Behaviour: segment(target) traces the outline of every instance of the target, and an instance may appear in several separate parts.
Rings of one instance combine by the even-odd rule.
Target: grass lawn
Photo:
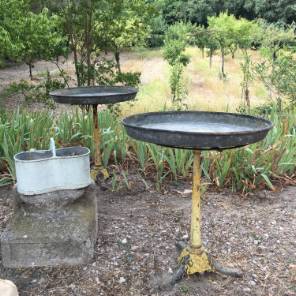
[[[241,88],[242,74],[240,66],[242,59],[240,52],[236,53],[235,60],[229,54],[226,58],[226,62],[225,67],[228,78],[224,81],[219,78],[220,60],[220,55],[214,55],[212,67],[209,66],[209,58],[203,58],[200,50],[192,47],[187,49],[187,54],[191,56],[191,61],[185,71],[184,77],[188,92],[187,97],[184,102],[193,110],[216,111],[235,111],[243,101],[241,95]],[[124,63],[124,70],[142,72],[142,82],[138,96],[138,102],[131,107],[129,104],[123,104],[123,114],[126,115],[142,112],[159,111],[171,106],[169,82],[169,65],[163,60],[161,49],[156,50],[141,50],[132,54],[132,58],[128,57]],[[251,102],[252,106],[257,106],[262,104],[268,100],[267,92],[263,85],[259,81],[255,81],[251,86],[250,90]],[[252,51],[253,61],[259,60],[259,53]]]

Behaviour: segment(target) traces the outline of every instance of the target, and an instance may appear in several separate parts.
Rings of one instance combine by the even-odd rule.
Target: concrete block
[[[29,203],[25,203],[18,196],[15,212],[1,236],[1,248],[3,264],[6,267],[13,268],[70,265],[77,265],[84,264],[90,261],[94,254],[94,248],[97,237],[97,205],[95,191],[91,185],[85,190],[79,198],[73,200],[73,202],[69,203],[70,197],[66,206],[62,207],[53,207],[43,208],[39,206],[37,207]],[[66,196],[66,191],[63,191],[62,195]],[[53,193],[56,197],[58,193]]]

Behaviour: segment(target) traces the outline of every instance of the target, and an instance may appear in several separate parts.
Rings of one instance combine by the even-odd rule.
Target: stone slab
[[[77,199],[84,195],[85,191],[85,189],[80,189],[76,190],[63,190],[47,193],[35,195],[27,195],[19,194],[15,189],[15,201],[18,203],[24,203],[28,205],[32,205],[34,207],[38,207],[44,209],[44,208],[48,209],[50,208],[55,209],[64,207],[68,204],[73,202]]]
[[[92,186],[89,186],[81,197],[64,207],[59,207],[54,210],[51,208],[45,208],[33,207],[29,204],[17,202],[15,212],[1,236],[1,247],[3,266],[13,268],[70,265],[77,265],[84,264],[90,261],[94,254],[94,248],[97,237],[97,205],[95,191]]]

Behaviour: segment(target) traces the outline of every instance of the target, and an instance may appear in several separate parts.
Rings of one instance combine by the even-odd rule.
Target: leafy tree
[[[222,2],[224,3],[223,7],[223,11],[228,11],[229,13],[234,15],[235,17],[240,18],[242,17],[248,19],[248,20],[252,20],[256,18],[255,9],[255,1],[253,0],[235,0],[237,1],[230,0],[226,0]]]
[[[219,44],[215,37],[215,33],[210,31],[211,30],[207,29],[206,34],[207,34],[207,38],[205,39],[206,43],[205,42],[205,47],[208,48],[209,63],[210,69],[212,66],[212,60],[213,56],[215,53],[219,48]]]
[[[12,47],[12,45],[9,33],[2,27],[0,27],[0,58],[1,58],[5,57]]]
[[[252,47],[252,45],[257,43],[261,41],[261,31],[259,26],[256,22],[247,20],[247,19],[242,18],[238,20],[237,20],[235,28],[235,42],[240,49],[245,50],[246,50]]]
[[[269,22],[280,22],[288,24],[292,24],[296,19],[296,4],[294,0],[254,0],[255,5],[254,10],[255,8],[255,13],[257,18],[262,18],[268,21]]]
[[[148,4],[143,0],[134,0],[130,1],[124,0],[113,0],[109,1],[105,0],[89,0],[85,2],[75,2],[68,0],[62,12],[62,16],[64,20],[64,29],[69,41],[70,47],[73,52],[78,85],[85,84],[90,85],[95,83],[97,72],[95,68],[95,64],[99,56],[102,51],[108,52],[110,51],[114,53],[118,73],[121,74],[120,57],[120,53],[123,49],[127,49],[136,46],[144,45],[145,42],[149,35],[149,27],[146,21],[152,10]]]
[[[284,23],[290,24],[296,20],[295,0],[235,0],[237,1],[229,0],[222,1],[216,0],[156,0],[152,2],[156,2],[160,4],[161,12],[167,24],[171,24],[182,21],[202,25],[207,25],[207,17],[218,15],[222,12],[228,11],[231,14],[238,18],[243,17],[249,20],[253,20],[257,18],[263,18],[270,22],[278,22],[280,21]]]
[[[270,93],[270,98],[272,99],[274,93],[281,107],[282,98],[287,98],[291,100],[295,105],[296,101],[296,63],[295,58],[291,52],[285,52],[280,54],[278,58],[274,61],[267,59],[261,62],[257,63],[254,67],[255,72]]]
[[[250,85],[254,79],[253,68],[252,59],[251,61],[251,56],[248,52],[248,49],[250,49],[253,43],[259,42],[260,38],[260,28],[256,22],[249,21],[245,19],[241,18],[242,19],[237,20],[235,28],[235,42],[242,51],[243,55],[243,59],[240,64],[243,75],[243,79],[241,83],[242,89],[242,95],[249,109],[251,105],[250,98]]]
[[[165,37],[165,43],[163,55],[170,65],[172,66],[177,63],[181,63],[184,67],[185,66],[189,63],[189,57],[185,54],[185,50],[190,38],[188,25],[184,23],[178,23],[169,27]]]
[[[221,54],[221,76],[224,80],[226,78],[225,69],[225,56],[227,52],[227,51],[235,41],[234,42],[235,34],[235,30],[236,20],[234,16],[233,15],[229,15],[226,13],[220,13],[219,16],[215,17],[208,17],[209,29],[209,30],[212,35],[216,40],[219,45],[220,50]]]
[[[67,51],[66,40],[58,31],[59,20],[57,16],[50,16],[46,8],[42,12],[37,14],[30,12],[22,19],[17,29],[18,33],[19,44],[18,59],[25,62],[29,67],[30,77],[32,80],[32,69],[34,61],[42,59],[45,60],[51,60],[61,55],[66,55]]]
[[[240,64],[243,75],[243,79],[241,83],[242,91],[242,96],[249,110],[250,110],[251,105],[250,96],[250,90],[249,90],[251,82],[254,80],[253,67],[252,63],[251,56],[246,50],[243,57],[243,61]]]
[[[258,42],[260,38],[260,29],[258,25],[256,23],[243,18],[239,18],[241,19],[235,19],[233,23],[232,34],[232,42],[229,48],[231,52],[232,56],[233,59],[234,57],[236,52],[238,48],[245,50],[251,48],[252,44]]]
[[[208,49],[209,62],[210,68],[212,65],[212,58],[214,54],[214,53],[219,47],[219,43],[217,42],[215,34],[209,29],[202,26],[193,26],[192,33],[192,39],[191,43],[192,43],[198,47],[202,52],[202,56],[204,57],[205,48],[206,49]]]
[[[229,14],[233,14],[237,18],[245,18],[249,20],[253,20],[257,18],[262,18],[270,22],[280,22],[286,24],[292,24],[296,19],[296,8],[295,0],[235,0],[237,1],[229,0],[222,1],[218,0],[146,0],[150,3],[155,3],[160,13],[160,16],[165,25],[171,25],[177,22],[189,22],[193,24],[200,25],[207,27],[208,23],[208,17],[212,16],[216,16],[223,12],[227,11]],[[158,31],[157,27],[153,27],[152,37],[155,30]]]
[[[270,24],[262,20],[258,22],[261,28],[261,34],[262,52],[264,56],[271,58],[273,62],[277,59],[278,54],[281,49],[291,46],[291,47],[295,46],[296,42],[295,31],[296,27],[295,25],[285,26],[277,24]]]
[[[20,46],[20,43],[18,39],[18,28],[21,21],[22,20],[27,7],[24,2],[25,1],[19,0],[0,0],[0,49],[0,55],[5,58],[16,58],[18,50]]]
[[[20,0],[7,0],[9,1],[0,0],[0,16],[1,38],[5,46],[2,47],[7,57],[13,60],[25,62],[29,67],[30,76],[32,80],[32,69],[34,61],[38,59],[50,60],[66,53],[66,41],[58,30],[59,26],[59,18],[54,15],[50,15],[48,10],[46,9],[39,13],[34,13],[30,11],[30,7],[26,1]]]
[[[193,24],[206,25],[208,16],[213,16],[224,10],[223,7],[223,1],[215,0],[158,0],[162,5],[162,13],[165,20],[167,24],[171,25],[177,22],[189,22]]]
[[[204,59],[204,55],[205,49],[207,47],[209,38],[208,33],[205,27],[201,26],[196,26],[194,27],[193,28],[193,39],[192,43],[198,47],[202,52],[202,56]]]
[[[96,42],[100,49],[113,52],[119,74],[121,73],[120,58],[120,54],[122,50],[138,46],[144,46],[150,34],[149,21],[153,14],[153,7],[145,2],[144,0],[122,0],[120,1],[115,0],[111,1],[106,1],[104,4],[103,9],[96,12],[96,18],[94,24],[94,37]]]
[[[83,84],[91,85],[91,81],[93,77],[94,70],[94,66],[92,62],[91,55],[95,52],[96,48],[94,44],[93,36],[94,18],[94,13],[98,4],[92,0],[88,0],[83,2],[67,0],[62,8],[60,12],[62,20],[62,24],[69,43],[70,49],[73,53],[76,77],[78,86],[85,85]]]
[[[168,26],[165,21],[162,15],[163,14],[160,14],[156,16],[151,18],[149,22],[149,23],[151,29],[151,33],[148,39],[148,45],[153,48],[154,47],[159,47],[164,45],[164,37],[166,32],[168,28]]]
[[[171,67],[170,80],[170,85],[172,96],[172,100],[178,109],[181,109],[184,105],[182,101],[186,92],[185,87],[183,81],[183,76],[184,68],[189,62],[189,57],[185,53],[186,47],[190,39],[190,34],[191,28],[189,25],[182,23],[177,23],[177,24],[170,26],[167,32],[165,37],[165,41],[163,53],[164,57],[168,62]]]
[[[285,97],[295,102],[295,83],[296,63],[294,54],[296,46],[295,25],[286,26],[275,24],[269,24],[263,21],[260,21],[262,44],[261,51],[264,60],[256,64],[254,68],[257,75],[261,80],[269,92],[270,99],[275,94],[281,107],[282,98]]]
[[[271,82],[277,90],[282,96],[286,97],[291,100],[295,105],[296,101],[296,62],[295,58],[292,53],[287,53],[278,58],[274,66],[271,78]]]

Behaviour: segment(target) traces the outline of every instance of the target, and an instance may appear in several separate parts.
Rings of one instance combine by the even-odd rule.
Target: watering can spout
[[[50,138],[50,148],[49,148],[52,153],[52,156],[55,157],[56,157],[56,151],[55,142],[53,138]]]

